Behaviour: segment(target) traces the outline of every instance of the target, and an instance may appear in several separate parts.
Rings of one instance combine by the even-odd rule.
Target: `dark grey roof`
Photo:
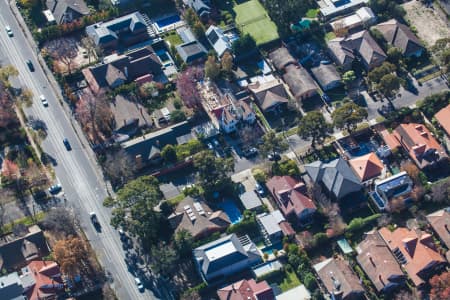
[[[315,78],[322,88],[326,87],[327,86],[336,82],[340,82],[341,78],[338,72],[333,64],[322,64],[317,67],[310,69],[313,74]]]
[[[189,63],[198,59],[206,56],[207,52],[207,51],[201,43],[196,40],[194,41],[193,41],[176,46],[176,49],[180,56],[183,60],[184,62]]]
[[[321,182],[327,188],[329,192],[333,193],[338,200],[351,193],[361,190],[361,186],[360,182],[347,163],[343,158],[339,158],[327,163],[323,163],[318,161],[305,165],[305,168],[308,174],[314,182],[319,183]]]
[[[145,160],[150,159],[154,155],[160,152],[164,146],[169,144],[174,145],[178,145],[177,138],[183,136],[191,132],[191,128],[187,121],[182,122],[165,128],[125,142],[121,144],[122,148],[133,158],[139,155]]]
[[[200,17],[204,16],[209,15],[211,9],[208,3],[210,1],[198,0],[189,0],[189,6],[193,8],[194,10]]]
[[[385,40],[390,44],[397,48],[401,49],[404,55],[408,56],[417,52],[418,51],[423,49],[421,43],[414,33],[411,31],[407,25],[400,23],[396,19],[391,19],[391,20],[381,23],[375,26],[382,34]]]
[[[297,62],[294,58],[289,52],[287,48],[283,47],[281,47],[269,53],[269,57],[273,64],[278,70],[282,70],[283,69],[288,65],[297,63]]]
[[[85,15],[89,15],[90,11],[86,4],[83,0],[48,0],[46,3],[47,7],[52,13],[57,23],[59,24],[72,21],[73,20],[66,20],[65,15],[71,13],[73,14],[72,19],[76,19]]]
[[[293,93],[294,97],[298,99],[302,97],[306,94],[314,93],[318,89],[313,79],[306,69],[292,64],[285,68],[286,72],[283,76],[283,78]]]
[[[24,292],[24,288],[21,279],[16,271],[7,275],[0,277],[0,299],[23,300],[27,299],[26,298],[26,297],[22,295]]]

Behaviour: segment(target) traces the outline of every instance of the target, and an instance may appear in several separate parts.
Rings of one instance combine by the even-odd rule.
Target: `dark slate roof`
[[[385,40],[390,44],[402,50],[403,54],[407,56],[413,54],[419,50],[424,49],[421,43],[414,33],[411,31],[407,25],[400,23],[396,19],[392,19],[377,25],[374,27],[379,30],[382,34]]]
[[[294,57],[290,54],[287,48],[283,47],[281,47],[269,53],[269,57],[275,67],[279,70],[280,70],[284,69],[287,65],[292,64],[296,64],[297,62]]]
[[[47,7],[52,13],[55,18],[56,22],[60,24],[65,22],[64,18],[66,13],[70,10],[74,13],[78,15],[74,17],[77,18],[82,16],[89,15],[90,11],[86,4],[83,0],[48,0],[46,3]]]
[[[208,5],[208,1],[200,0],[189,0],[189,6],[193,8],[196,13],[200,16],[206,15],[210,13],[210,6]]]
[[[292,64],[286,67],[286,72],[283,76],[283,78],[293,93],[294,97],[298,98],[302,97],[305,93],[309,93],[312,91],[317,90],[317,87],[313,79],[306,69]]]
[[[322,64],[317,67],[310,69],[313,74],[315,78],[322,88],[337,81],[340,82],[341,78],[338,72],[333,64]]]
[[[259,83],[261,82],[257,82],[248,86],[249,90],[253,93],[258,103],[262,110],[266,110],[283,103],[288,103],[288,96],[283,84],[283,83],[277,80],[272,80],[274,81]]]
[[[371,37],[370,33],[366,30],[359,32],[349,36],[343,41],[343,47],[357,51],[366,63],[368,65],[376,63],[379,61],[384,61],[387,56],[375,40]]]
[[[205,56],[206,56],[207,52],[207,51],[201,43],[196,40],[194,41],[193,41],[176,46],[176,49],[180,56],[183,60],[184,62],[189,63]]]
[[[182,122],[165,128],[125,142],[121,144],[122,148],[130,155],[134,158],[140,154],[144,161],[149,159],[155,154],[160,152],[164,146],[169,144],[174,145],[178,144],[177,138],[185,135],[191,132],[191,128],[187,121]]]
[[[358,192],[361,188],[360,182],[347,163],[344,159],[339,158],[327,163],[323,163],[318,161],[305,165],[305,168],[308,174],[315,183],[323,183],[327,189],[339,199],[353,192]]]

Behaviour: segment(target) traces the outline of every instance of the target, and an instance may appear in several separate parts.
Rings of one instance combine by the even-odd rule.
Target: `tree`
[[[403,57],[403,54],[401,49],[396,47],[392,47],[387,50],[387,54],[388,58],[387,59],[390,63],[394,64],[398,64],[402,61]]]
[[[332,114],[333,123],[336,128],[341,129],[346,129],[350,133],[356,128],[357,124],[367,118],[368,114],[367,110],[359,106],[353,102],[346,102],[341,106],[336,109]]]
[[[90,266],[89,257],[90,254],[86,244],[82,239],[78,238],[73,238],[69,237],[68,239],[62,240],[57,241],[53,248],[54,259],[58,262],[62,272],[70,278],[72,278],[77,275],[81,273],[85,273],[89,270]]]
[[[447,178],[437,182],[432,185],[431,190],[432,194],[432,198],[431,198],[433,202],[442,203],[449,203],[450,201],[450,179]]]
[[[303,139],[307,139],[312,138],[311,144],[314,149],[316,142],[320,143],[332,132],[332,128],[331,124],[327,123],[322,113],[318,111],[311,111],[304,116],[299,122],[298,131],[298,135]]]
[[[91,63],[91,57],[96,57],[96,45],[93,39],[89,36],[86,36],[81,39],[81,47],[85,49],[88,57],[88,62]]]
[[[244,127],[238,131],[239,137],[243,145],[248,146],[255,144],[259,136],[257,131],[251,126],[246,126]]]
[[[220,66],[216,61],[216,60],[215,56],[208,56],[208,58],[206,62],[205,63],[205,76],[211,80],[213,81],[217,79],[220,74]]]
[[[30,9],[35,8],[39,3],[39,1],[37,0],[19,0],[18,3],[20,6],[25,8]]]
[[[44,229],[48,230],[61,237],[73,236],[77,234],[77,230],[78,224],[76,219],[73,215],[72,212],[63,207],[57,207],[49,210],[41,224]]]
[[[180,97],[184,103],[188,108],[197,109],[201,108],[201,97],[199,91],[197,87],[197,83],[204,77],[203,72],[199,67],[188,67],[185,71],[178,75],[176,83],[177,91]]]
[[[152,271],[156,273],[156,274],[160,274],[164,276],[170,275],[179,268],[177,262],[179,258],[177,252],[171,247],[170,247],[163,242],[160,242],[158,245],[151,248],[151,265]]]
[[[106,154],[106,158],[103,164],[103,168],[113,186],[118,187],[122,186],[126,182],[134,176],[136,172],[136,165],[131,156],[122,148],[117,151],[108,151]]]
[[[83,94],[83,95],[78,102],[76,108],[76,115],[87,131],[91,131],[92,135],[92,139],[94,143],[99,143],[103,141],[104,137],[100,135],[109,136],[112,131],[112,122],[113,120],[111,111],[106,99],[106,95],[103,93],[101,93],[96,96],[89,94]]]
[[[377,84],[381,81],[382,77],[388,74],[390,74],[396,71],[396,66],[393,64],[388,62],[384,62],[382,65],[374,69],[368,73],[368,78],[371,83],[376,85]]]
[[[312,291],[316,289],[317,285],[314,275],[310,272],[307,272],[305,276],[304,277],[303,281],[305,285],[305,286],[308,290]]]
[[[46,48],[49,55],[54,59],[56,63],[60,62],[64,64],[66,68],[69,75],[72,74],[73,63],[78,54],[78,50],[77,46],[73,40],[71,39],[60,38],[54,40],[47,44]]]
[[[440,275],[436,275],[431,278],[429,282],[431,286],[431,293],[430,291],[431,300],[446,299],[450,299],[450,272],[444,272]]]
[[[274,155],[274,154],[278,153],[280,154],[287,150],[289,146],[287,142],[285,141],[281,135],[277,135],[275,131],[271,130],[264,135],[262,139],[262,143],[259,148],[262,153],[266,156],[270,154]]]
[[[192,27],[193,32],[196,38],[198,39],[202,39],[205,35],[205,28],[201,21],[199,20],[197,20]]]
[[[410,178],[414,181],[415,184],[420,184],[420,180],[419,176],[420,172],[419,168],[412,162],[411,161],[407,161],[401,165],[401,170],[406,172]]]
[[[386,74],[381,78],[379,83],[377,84],[377,88],[385,97],[389,98],[395,95],[396,93],[399,89],[401,84],[401,80],[396,75],[392,74]]]
[[[343,75],[342,79],[345,85],[348,87],[356,80],[356,76],[354,71],[352,70],[346,71]]]
[[[252,36],[247,33],[243,35],[238,39],[233,42],[232,47],[233,53],[238,56],[240,55],[244,55],[254,51],[257,47],[256,43]]]
[[[223,55],[221,59],[221,66],[224,71],[228,73],[229,73],[232,71],[233,65],[233,57],[227,50]]]
[[[172,111],[170,115],[170,120],[174,123],[178,123],[186,120],[186,114],[181,109],[177,109],[173,111]]]
[[[192,256],[191,255],[193,244],[193,238],[190,232],[184,229],[182,229],[176,233],[174,241],[174,247],[182,259],[188,259]]]
[[[210,151],[203,151],[194,155],[194,166],[198,172],[198,179],[201,186],[207,195],[211,195],[216,192],[221,192],[232,185],[229,173],[234,170],[234,163],[232,158],[218,158]]]
[[[156,84],[153,80],[152,82],[147,82],[142,85],[139,89],[139,93],[140,92],[142,96],[147,98],[150,97],[154,97],[158,96],[159,92]]]
[[[165,225],[161,214],[153,209],[162,198],[162,194],[159,188],[159,184],[157,179],[151,176],[142,176],[138,178],[130,181],[126,184],[117,192],[117,196],[114,200],[114,208],[112,212],[111,225],[116,228],[120,227],[134,235],[138,235],[145,250],[149,250],[159,239],[158,236],[164,236]]]
[[[161,155],[164,161],[167,162],[176,162],[177,160],[177,155],[176,150],[174,146],[170,144],[164,146],[161,152]]]
[[[0,68],[0,79],[4,85],[8,85],[9,84],[8,82],[10,77],[17,77],[19,74],[17,70],[14,66],[10,65],[6,65],[6,66]]]

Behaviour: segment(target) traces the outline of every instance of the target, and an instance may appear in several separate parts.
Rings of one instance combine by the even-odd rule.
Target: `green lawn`
[[[306,14],[306,17],[309,18],[316,18],[319,12],[319,9],[309,9]]]
[[[285,292],[291,289],[300,285],[301,283],[294,271],[290,272],[286,271],[271,277],[267,278],[267,282],[270,284],[277,284],[283,292]]]
[[[328,41],[332,39],[336,38],[336,36],[334,32],[328,32],[327,34],[326,32],[325,39],[327,41]]]
[[[258,0],[251,0],[244,3],[234,6],[233,9],[236,14],[236,18],[235,21],[238,26],[240,30],[251,35],[255,40],[258,46],[275,40],[279,38],[276,25],[271,20],[264,8]]]
[[[164,40],[170,44],[171,45],[176,46],[183,43],[182,39],[181,38],[175,31],[172,31],[164,37]]]

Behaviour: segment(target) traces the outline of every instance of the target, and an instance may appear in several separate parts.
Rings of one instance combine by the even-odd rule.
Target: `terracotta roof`
[[[382,170],[384,169],[384,165],[375,153],[372,152],[363,156],[352,159],[348,162],[357,175],[362,182],[366,181],[381,174]]]
[[[427,216],[428,221],[441,240],[442,240],[448,249],[450,249],[450,208],[445,208],[447,209],[442,209],[428,215]]]
[[[450,134],[450,103],[449,105],[442,109],[437,113],[434,116],[438,122],[439,122],[442,127],[447,133],[449,136]]]
[[[44,297],[49,297],[57,294],[63,291],[64,287],[63,282],[58,264],[52,261],[32,261],[27,265],[28,274],[33,277],[35,283],[32,288],[27,291],[27,297],[31,300],[35,300],[44,299]]]
[[[386,144],[391,150],[399,148],[401,146],[399,142],[393,134],[389,133],[389,131],[385,128],[384,124],[377,124],[376,126],[375,124],[375,129],[382,138]]]
[[[421,169],[434,162],[442,157],[447,157],[447,155],[439,143],[428,129],[423,124],[413,123],[401,124],[395,129],[393,134],[409,154],[411,157]]]
[[[268,180],[266,184],[273,196],[277,201],[278,206],[285,216],[287,216],[294,213],[298,216],[306,209],[316,210],[316,207],[312,200],[303,194],[306,190],[304,184],[300,183],[290,176],[275,176]]]
[[[383,240],[377,231],[373,231],[368,233],[367,233],[365,238],[356,248],[358,253],[357,260],[376,288],[379,291],[383,290],[389,287],[394,287],[401,283],[405,280],[405,276],[396,260]]]
[[[418,230],[410,230],[406,228],[400,227],[391,232],[388,228],[384,227],[379,230],[381,236],[391,251],[407,263],[401,264],[406,270],[409,276],[415,285],[418,286],[424,284],[423,273],[427,271],[432,271],[433,268],[439,265],[446,263],[445,259],[440,255],[430,235]]]
[[[266,281],[262,281],[257,283],[254,279],[246,280],[245,279],[238,282],[236,282],[228,286],[218,289],[217,293],[220,300],[274,300],[275,298],[273,291]]]

